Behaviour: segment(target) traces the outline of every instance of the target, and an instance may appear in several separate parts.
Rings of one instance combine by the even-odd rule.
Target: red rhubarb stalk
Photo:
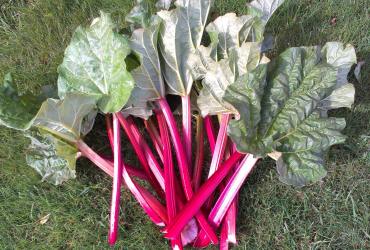
[[[182,116],[183,136],[183,140],[187,157],[188,163],[189,171],[190,175],[192,173],[192,169],[191,165],[192,161],[192,137],[191,110],[191,102],[190,95],[186,95],[181,97],[182,103]]]
[[[127,120],[130,129],[134,136],[136,140],[141,146],[150,168],[155,177],[162,189],[163,191],[165,188],[164,179],[164,175],[163,170],[154,155],[151,149],[143,137],[136,125],[134,121],[130,116]]]
[[[169,222],[172,222],[174,217],[176,216],[176,197],[175,176],[173,163],[172,158],[171,143],[168,130],[163,113],[158,111],[156,114],[159,126],[161,138],[163,145],[163,150],[164,156],[163,160],[164,164],[165,194],[168,219]],[[170,242],[173,249],[183,249],[182,243],[180,237],[178,237]]]
[[[123,167],[123,178],[126,185],[130,191],[134,196],[149,217],[156,225],[160,226],[164,226],[167,222],[166,209],[158,202],[152,202],[157,199],[147,191],[133,180],[132,180],[127,171],[125,167]],[[102,170],[110,176],[113,177],[113,165],[106,161],[86,144],[82,140],[78,140],[76,144],[82,155],[86,157]],[[149,200],[151,205],[156,204],[157,206],[153,207],[149,204]],[[109,129],[107,125],[107,130]]]
[[[209,197],[215,190],[227,175],[233,168],[236,163],[243,157],[243,153],[235,152],[212,176],[203,184],[197,192],[187,203],[180,213],[176,217],[173,222],[168,227],[166,237],[170,239],[177,237],[184,227],[195,214],[197,214],[202,206]]]
[[[185,151],[179,135],[174,117],[168,104],[166,99],[161,98],[158,102],[165,117],[166,122],[170,132],[172,140],[175,150],[180,171],[179,170],[183,188],[187,201],[192,198],[193,194],[192,186]],[[218,239],[215,233],[208,223],[204,216],[201,212],[197,211],[199,213],[194,213],[192,217],[196,216],[200,226],[205,231],[207,235],[214,244],[218,244]],[[171,239],[176,239],[179,235],[184,226],[188,223],[191,218],[189,218],[178,233]],[[172,223],[176,223],[176,219],[175,221]]]
[[[153,119],[149,118],[148,120],[144,120],[144,124],[147,131],[151,139],[159,157],[162,162],[163,163],[164,163],[164,159],[163,152],[164,150],[162,141],[157,129],[153,121]]]
[[[213,156],[213,154],[216,142],[215,129],[212,120],[211,116],[205,116],[204,119],[205,127],[209,143],[210,149]]]
[[[213,208],[210,213],[208,218],[210,222],[211,222],[213,226],[218,227],[220,224],[230,206],[240,189],[246,178],[249,174],[259,159],[254,157],[254,156],[250,154],[246,156],[235,170],[235,172],[227,184],[224,190],[219,197]]]
[[[120,199],[122,180],[122,174],[121,151],[121,144],[120,129],[120,125],[116,115],[113,113],[113,141],[114,159],[114,163],[113,182],[111,203],[110,216],[109,232],[108,237],[108,241],[110,245],[114,245],[116,243],[118,232],[119,217],[120,205]]]
[[[153,187],[156,192],[162,197],[164,196],[163,192],[164,188],[164,182],[163,178],[159,178],[158,182],[155,177],[156,177],[151,170],[156,168],[159,166],[150,166],[148,161],[147,160],[143,149],[139,143],[139,142],[136,137],[138,133],[140,137],[141,136],[136,127],[131,125],[126,118],[124,118],[122,114],[120,114],[117,116],[119,120],[121,125],[130,141],[136,154],[138,157],[139,161],[150,180],[150,183]],[[156,174],[157,173],[161,170],[155,170]],[[161,186],[159,183],[160,180],[162,184]],[[153,160],[149,162],[153,163]]]
[[[221,119],[220,126],[213,154],[209,171],[208,178],[210,178],[219,167],[224,157],[225,150],[228,143],[227,130],[228,123],[230,118],[230,114],[222,114]],[[201,246],[205,246],[209,244],[209,240],[204,237],[204,233],[205,232],[201,231],[197,240],[196,244],[200,244]],[[211,194],[205,206],[207,212],[208,211],[209,211],[212,206],[213,199],[213,195]]]
[[[198,190],[201,183],[202,172],[203,168],[204,160],[204,131],[203,120],[202,116],[198,115],[196,119],[197,119],[196,126],[196,154],[194,167],[193,176],[193,184],[194,192]]]

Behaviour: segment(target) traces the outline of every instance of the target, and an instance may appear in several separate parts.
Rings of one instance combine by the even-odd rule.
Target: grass
[[[278,182],[273,162],[266,162],[257,168],[243,188],[238,220],[239,249],[370,249],[370,187],[368,183],[370,176],[370,104],[369,65],[364,65],[362,83],[356,82],[356,103],[352,110],[338,110],[337,114],[346,118],[348,123],[345,132],[348,136],[347,143],[333,148],[328,155],[328,177],[321,183],[301,189],[292,188]],[[1,127],[0,132],[0,249],[108,249],[106,240],[111,182],[86,161],[78,161],[78,178],[58,188],[41,182],[39,176],[25,164],[24,155],[28,142],[18,133]],[[20,90],[38,91],[41,85],[56,83],[56,68],[61,62],[64,50],[74,29],[80,24],[86,24],[102,9],[113,14],[120,26],[124,26],[124,16],[131,8],[133,1],[123,0],[17,0],[0,1],[0,78],[7,72],[12,73]],[[368,0],[288,0],[272,19],[267,30],[276,37],[276,54],[291,46],[323,44],[327,41],[341,41],[355,45],[360,61],[370,57],[370,29]],[[124,190],[119,243],[116,249],[168,249],[168,243],[160,237],[158,231],[145,217],[132,197]],[[245,0],[216,0],[215,14],[223,14],[229,12],[245,13]],[[43,225],[41,219],[49,214],[49,220]],[[90,144],[96,134],[87,139]],[[127,160],[135,165],[135,158]]]

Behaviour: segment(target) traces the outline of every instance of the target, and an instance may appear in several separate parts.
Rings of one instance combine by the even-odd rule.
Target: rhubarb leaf
[[[158,46],[158,36],[161,23],[161,19],[154,15],[151,20],[151,24],[149,27],[138,29],[134,31],[130,40],[130,45],[133,52],[140,60],[140,66],[133,70],[131,73],[135,81],[135,86],[127,103],[123,110],[124,115],[132,115],[146,118],[151,115],[151,111],[148,106],[147,102],[156,100],[165,96],[165,85],[162,78],[161,65],[157,48]]]
[[[255,17],[250,15],[246,15],[239,17],[234,13],[228,13],[219,17],[212,22],[208,26],[207,24],[206,30],[213,44],[217,44],[217,58],[227,58],[229,53],[229,49],[236,47],[240,47],[242,43],[246,41],[248,37],[250,29],[255,21]]]
[[[169,11],[165,10],[158,12],[159,17],[162,18],[163,22],[160,32],[159,46],[163,64],[163,75],[168,87],[167,92],[171,94],[184,96],[189,94],[193,83],[193,79],[188,65],[188,61],[191,55],[195,53],[201,42],[207,19],[213,1],[211,0],[198,1],[192,0],[177,0],[175,4],[177,8]]]
[[[98,102],[98,108],[104,113],[117,112],[123,108],[129,98],[134,85],[133,79],[131,75],[126,69],[125,58],[130,52],[129,44],[127,38],[115,32],[115,25],[113,24],[109,15],[101,12],[101,16],[93,21],[90,27],[86,29],[79,27],[75,32],[70,43],[65,52],[65,56],[63,62],[58,69],[59,74],[58,85],[59,97],[64,98],[67,93],[74,92],[85,94],[95,98]]]
[[[261,46],[263,39],[263,31],[266,23],[260,20],[260,15],[247,15],[239,17],[233,13],[229,13],[216,19],[207,26],[206,30],[211,40],[211,44],[207,48],[200,46],[196,55],[191,57],[189,61],[189,66],[192,70],[193,75],[195,79],[202,79],[203,88],[200,92],[197,102],[203,116],[224,113],[236,113],[230,104],[226,102],[223,98],[227,87],[234,82],[241,76],[256,68],[260,64],[270,61],[265,57],[261,56]],[[260,28],[260,33],[257,37],[252,28],[258,24]]]
[[[200,92],[197,101],[199,108],[201,111],[202,116],[219,114],[220,113],[236,113],[236,110],[227,102],[223,98],[223,97],[228,86],[236,81],[240,77],[249,71],[254,69],[258,64],[268,62],[264,56],[261,60],[260,49],[260,45],[257,43],[243,43],[241,47],[236,47],[230,50],[228,58],[215,61],[211,58],[209,48],[200,47],[199,50],[200,60],[194,62],[192,70],[194,75],[198,79],[202,79],[203,88]]]
[[[251,153],[258,156],[275,155],[280,180],[286,183],[301,186],[320,180],[325,176],[326,172],[324,166],[324,154],[330,146],[344,142],[345,138],[340,132],[345,126],[345,120],[338,118],[328,118],[319,111],[342,107],[349,107],[353,101],[352,95],[344,100],[340,99],[343,94],[343,88],[352,86],[348,84],[338,87],[338,79],[340,79],[343,68],[350,67],[350,63],[336,63],[347,61],[341,53],[337,53],[338,58],[326,56],[332,43],[328,43],[323,49],[316,47],[301,47],[288,49],[278,57],[276,61],[272,62],[269,67],[266,86],[262,87],[261,98],[255,97],[251,99],[248,95],[249,81],[236,82],[228,87],[224,99],[238,110],[239,118],[230,122],[229,127],[229,134],[232,140],[236,143],[238,151]],[[265,85],[264,80],[252,79],[256,81],[254,85]],[[258,109],[261,108],[259,116],[255,114]],[[257,68],[250,74],[257,74]],[[240,84],[244,84],[244,88],[240,88]]]
[[[96,103],[95,99],[85,95],[73,94],[68,94],[63,100],[47,99],[42,105],[37,115],[33,125],[46,131],[66,141],[74,143],[91,130],[92,124],[97,113],[96,108]]]
[[[10,73],[5,75],[3,84],[0,88],[0,124],[14,129],[21,130],[26,130],[30,128],[37,113],[44,99],[44,95],[37,96],[27,93],[28,94],[19,95],[17,90],[13,83]]]
[[[250,3],[246,4],[250,7],[250,11],[254,11],[261,19],[266,24],[273,14],[285,0],[255,0]]]
[[[26,153],[26,161],[28,165],[34,169],[41,175],[43,180],[55,185],[59,185],[68,180],[76,178],[76,173],[75,169],[77,156],[77,148],[61,140],[42,130],[32,130],[27,132],[26,136],[31,140],[31,142]]]
[[[346,137],[339,132],[345,128],[346,123],[343,118],[322,118],[317,114],[313,114],[304,121],[296,130],[285,137],[279,140],[279,144],[275,149],[283,154],[281,156],[277,162],[277,168],[280,180],[285,183],[297,186],[302,186],[319,181],[326,176],[326,171],[324,167],[324,154],[331,145],[337,144],[345,142]]]
[[[157,9],[163,10],[167,10],[171,7],[172,1],[173,0],[159,0],[156,4]]]
[[[135,5],[128,15],[127,14],[125,20],[132,25],[133,29],[138,28],[146,27],[150,26],[150,21],[152,14],[149,3],[147,0],[137,0]]]

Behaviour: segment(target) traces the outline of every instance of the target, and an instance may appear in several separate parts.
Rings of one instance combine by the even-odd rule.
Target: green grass
[[[257,168],[241,191],[241,200],[238,218],[238,249],[370,249],[370,184],[370,104],[369,65],[364,65],[362,83],[356,83],[356,103],[352,110],[338,110],[337,114],[346,118],[348,123],[345,132],[348,136],[347,144],[333,147],[328,156],[328,177],[321,183],[301,189],[292,188],[278,182],[273,162],[266,162]],[[20,133],[0,128],[0,249],[107,249],[106,240],[111,181],[86,161],[78,161],[78,178],[58,188],[41,182],[39,176],[25,164],[24,156],[27,142]],[[7,72],[11,71],[20,90],[38,91],[40,86],[56,82],[56,68],[61,62],[64,50],[74,29],[80,24],[86,24],[102,9],[112,14],[123,28],[125,15],[132,6],[133,1],[123,0],[43,0],[13,1],[0,1],[0,78]],[[370,29],[368,0],[287,0],[283,6],[272,19],[267,30],[276,37],[276,50],[271,54],[276,54],[291,46],[323,44],[327,41],[339,41],[351,43],[356,46],[359,59],[370,59]],[[116,248],[133,249],[168,249],[168,244],[144,215],[130,194],[124,191],[119,242]],[[216,0],[215,15],[230,12],[245,13],[245,0]],[[40,224],[40,219],[50,213],[49,220],[44,224]],[[330,22],[335,16],[337,20],[335,26]],[[129,153],[131,163],[135,163],[134,157]],[[90,145],[96,134],[88,138]],[[96,148],[103,148],[105,144],[101,143]]]

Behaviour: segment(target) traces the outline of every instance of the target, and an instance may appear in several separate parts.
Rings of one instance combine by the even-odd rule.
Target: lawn
[[[370,241],[370,66],[370,8],[368,0],[287,0],[268,24],[268,31],[277,39],[273,55],[293,46],[323,44],[327,41],[339,41],[353,44],[356,48],[359,60],[367,60],[362,72],[362,82],[353,81],[356,87],[356,102],[352,110],[337,110],[337,115],[345,117],[348,123],[345,133],[348,137],[346,144],[334,147],[329,152],[327,165],[329,174],[322,183],[299,189],[286,186],[278,181],[273,162],[266,162],[255,170],[242,190],[240,208],[238,216],[238,236],[239,244],[235,249],[370,249]],[[24,154],[27,148],[27,140],[21,134],[0,127],[0,249],[108,249],[107,242],[108,220],[111,184],[109,178],[104,176],[87,161],[78,161],[78,178],[58,187],[41,182],[39,176],[25,164]],[[64,50],[75,28],[80,24],[87,24],[101,9],[111,13],[121,28],[125,26],[124,17],[133,5],[134,0],[0,0],[0,80],[7,71],[12,73],[19,89],[37,92],[43,85],[56,83],[56,69],[62,60]],[[120,234],[117,249],[168,249],[168,244],[149,221],[129,193],[124,190],[123,195]],[[216,0],[213,17],[229,12],[246,13],[245,0]],[[137,164],[129,148],[125,148],[130,163]],[[105,142],[94,143],[96,148],[105,149]],[[87,140],[90,144],[94,139],[93,133]]]

